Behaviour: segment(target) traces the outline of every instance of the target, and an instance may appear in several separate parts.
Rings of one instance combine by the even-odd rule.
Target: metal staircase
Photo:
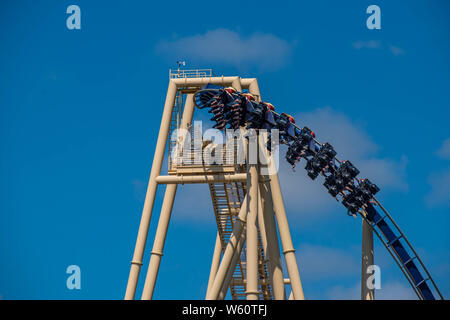
[[[181,117],[183,110],[183,96],[182,92],[178,91],[176,95],[170,123],[168,141],[168,170],[172,170],[172,153],[175,149],[177,145],[177,138],[176,134],[172,134],[177,131],[176,130],[180,128],[181,121]]]
[[[222,252],[224,252],[230,238],[232,232],[233,226],[245,195],[245,187],[243,183],[236,183],[232,184],[222,183],[211,183],[209,186],[212,202],[217,224],[219,236],[221,241]],[[245,261],[241,256],[238,260],[231,282],[230,287],[231,294],[233,299],[245,298],[245,288],[243,279],[245,279],[245,271],[244,267]]]
[[[235,220],[236,220],[246,192],[246,187],[245,183],[211,183],[209,186],[213,206],[216,218],[217,225],[222,247],[222,252],[224,252],[230,238]],[[245,286],[245,276],[246,268],[245,247],[244,247],[239,258],[230,283],[230,288],[232,299],[246,299]],[[272,291],[269,282],[267,261],[265,260],[260,231],[258,229],[258,266],[260,285],[259,284],[260,299],[272,299]]]

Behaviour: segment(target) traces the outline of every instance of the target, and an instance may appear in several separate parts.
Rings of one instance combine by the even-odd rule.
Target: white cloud
[[[301,275],[305,279],[312,280],[337,279],[349,276],[353,276],[360,273],[360,262],[355,254],[351,254],[355,251],[351,249],[345,250],[317,245],[302,244],[299,248],[296,254]]]
[[[333,145],[338,153],[342,157],[351,159],[363,157],[374,153],[378,150],[378,146],[373,142],[363,128],[351,120],[348,116],[329,107],[323,107],[310,112],[300,113],[296,114],[297,121],[307,126],[316,133],[318,139],[327,141]]]
[[[450,138],[448,138],[444,140],[441,147],[437,152],[437,154],[440,158],[450,160]]]
[[[147,183],[142,180],[138,179],[134,179],[131,183],[133,186],[134,195],[135,199],[139,201],[143,201],[145,199]]]
[[[403,49],[396,46],[390,45],[389,44],[389,49],[394,56],[404,55],[403,54],[405,53]]]
[[[361,287],[359,283],[355,285],[350,287],[340,286],[335,286],[328,290],[326,294],[327,298],[331,300],[360,300],[361,298]]]
[[[207,184],[188,184],[186,185],[179,185],[177,189],[177,194],[175,200],[173,211],[177,218],[192,220],[197,223],[201,221],[203,223],[215,223],[214,211],[209,189]]]
[[[291,166],[284,160],[285,150],[288,148],[282,148],[280,152],[279,178],[284,201],[290,216],[300,219],[310,219],[321,218],[317,213],[320,212],[322,217],[333,212],[330,208],[340,208],[340,204],[328,194],[326,189],[323,185],[323,178],[319,177],[314,181],[309,178],[303,168],[306,164],[302,162],[296,166],[295,172],[293,172]]]
[[[364,49],[372,50],[377,49],[384,51],[388,50],[389,52],[395,56],[399,56],[405,54],[405,51],[401,48],[397,46],[389,44],[390,45],[385,45],[380,41],[371,40],[367,41],[357,41],[352,43],[352,45],[355,49],[359,50]]]
[[[450,167],[440,171],[441,172],[436,171],[431,173],[428,179],[428,183],[431,188],[429,192],[425,197],[426,204],[430,207],[434,207],[439,205],[446,206],[450,207],[450,199],[449,195],[450,185]],[[450,138],[446,138],[443,142],[440,148],[436,153],[439,158],[450,160]]]
[[[228,29],[219,28],[205,33],[185,37],[170,41],[166,40],[160,42],[156,47],[157,52],[173,59],[182,57],[187,60],[199,63],[208,63],[215,62],[222,63],[239,67],[245,66],[254,66],[270,70],[277,69],[287,63],[291,55],[293,44],[272,34],[266,33],[256,33],[248,37],[244,37],[236,32]]]
[[[369,178],[381,187],[387,187],[399,190],[406,191],[408,187],[405,180],[405,176],[406,158],[395,160],[387,158],[380,158],[376,156],[379,147],[369,136],[361,126],[357,124],[344,114],[334,110],[329,107],[317,109],[311,112],[297,114],[298,120],[305,124],[316,133],[318,140],[322,142],[328,142],[333,145],[337,153],[337,157],[343,160],[349,159],[360,171],[360,176]]]
[[[363,49],[361,48],[372,49],[376,49],[380,48],[381,44],[381,42],[379,41],[369,40],[371,41],[357,41],[352,43],[353,47],[358,50]]]
[[[315,132],[318,140],[322,142],[328,142],[336,149],[339,160],[350,160],[360,171],[359,177],[364,178],[366,177],[379,186],[381,190],[388,189],[405,192],[409,189],[406,180],[406,157],[395,159],[377,157],[378,145],[374,143],[363,128],[355,123],[348,116],[327,107],[317,109],[311,112],[300,113],[295,116],[299,123],[306,125]],[[319,177],[314,181],[309,178],[304,169],[305,161],[301,160],[297,165],[295,174],[284,160],[285,150],[281,149],[280,154],[280,168],[279,172],[282,190],[289,210],[295,212],[296,217],[305,218],[324,216],[323,213],[328,212],[334,207],[340,206],[328,193],[323,185],[323,178]],[[320,211],[321,215],[317,215]]]
[[[309,286],[325,287],[317,298],[321,299],[344,300],[359,300],[361,297],[361,285],[359,280],[361,272],[361,245],[351,246],[344,249],[318,245],[302,244],[297,251],[298,263],[301,276],[307,282]],[[404,279],[397,280],[384,278],[385,274],[390,273],[383,267],[381,275],[381,288],[375,290],[375,298],[382,300],[394,300],[399,299],[403,300],[412,299],[418,299],[413,290]],[[378,266],[385,259],[377,253],[376,259]],[[375,248],[376,253],[384,248],[380,246]],[[343,283],[343,285],[332,285],[332,284]],[[389,264],[393,261],[389,259]]]
[[[425,196],[425,201],[428,206],[433,207],[440,205],[445,206],[450,206],[450,198],[449,194],[450,186],[450,168],[448,168],[441,172],[435,172],[430,175],[428,182],[431,187],[430,192]]]
[[[405,179],[407,160],[406,156],[402,156],[401,159],[397,160],[386,158],[374,158],[358,159],[359,162],[358,167],[364,177],[368,177],[372,181],[376,181],[377,186],[387,187],[406,192],[408,189],[408,185]]]
[[[412,288],[401,283],[397,281],[393,281],[385,284],[381,283],[381,288],[375,290],[375,300],[416,300],[418,299]],[[349,287],[343,286],[336,286],[330,289],[327,293],[327,297],[332,300],[357,300],[361,299],[361,286],[359,282],[353,286]]]
[[[386,284],[381,283],[381,289],[375,291],[375,299],[382,300],[415,300],[419,299],[411,287],[402,283],[398,281],[393,281]]]

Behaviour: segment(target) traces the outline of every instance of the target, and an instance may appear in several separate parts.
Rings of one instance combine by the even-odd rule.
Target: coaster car
[[[292,143],[289,147],[286,155],[286,159],[290,164],[294,166],[296,162],[300,160],[301,156],[308,160],[308,157],[314,156],[314,150],[311,149],[311,144],[314,138],[311,130],[307,127],[303,127],[300,131],[295,137]]]
[[[364,179],[360,181],[359,186],[355,187],[355,189],[344,197],[342,203],[348,210],[354,214],[365,205],[369,204],[373,197],[379,190],[378,186],[372,183],[371,183],[369,179]]]
[[[332,196],[342,195],[342,202],[347,209],[354,214],[363,207],[367,207],[379,189],[375,184],[371,183],[368,179],[364,179],[355,185],[354,180],[360,171],[349,161],[344,161],[338,166],[334,165],[336,153],[334,149],[329,143],[325,143],[320,146],[316,143],[314,132],[307,127],[300,129],[295,125],[295,119],[287,113],[276,114],[273,104],[266,102],[256,102],[255,96],[249,93],[241,93],[231,87],[224,88],[216,85],[208,84],[195,94],[194,102],[199,109],[209,108],[208,112],[212,114],[211,120],[216,123],[213,127],[220,130],[225,130],[227,126],[231,129],[237,129],[243,126],[249,129],[268,129],[268,138],[267,149],[271,152],[272,142],[271,129],[278,129],[280,142],[289,146],[286,155],[286,160],[293,166],[303,158],[307,161],[305,168],[309,177],[314,180],[321,173],[325,178],[324,185]]]
[[[305,168],[307,171],[309,177],[313,180],[317,177],[319,173],[326,169],[327,167],[331,169],[330,171],[334,169],[334,167],[332,164],[333,160],[336,155],[334,148],[328,143],[324,143],[321,147],[311,160],[308,161]]]
[[[285,113],[281,113],[279,116],[275,116],[274,120],[276,124],[276,128],[280,131],[280,142],[286,144],[290,144],[288,143],[295,139],[296,135],[295,134],[295,128],[292,124],[296,122],[295,121],[292,116],[289,115]]]
[[[347,160],[342,162],[339,168],[332,174],[326,177],[324,185],[328,190],[331,195],[335,197],[347,187],[351,184],[353,179],[359,174],[359,170],[353,166],[351,162]]]

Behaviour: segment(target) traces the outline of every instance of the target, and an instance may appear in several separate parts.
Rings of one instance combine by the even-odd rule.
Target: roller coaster
[[[316,133],[307,127],[299,127],[294,118],[286,113],[278,113],[272,104],[262,101],[256,78],[214,76],[211,69],[191,70],[177,69],[176,73],[169,70],[169,83],[138,233],[125,295],[125,299],[134,299],[137,287],[158,186],[166,186],[141,299],[152,299],[161,261],[178,185],[201,183],[208,185],[217,226],[217,233],[206,294],[206,300],[224,299],[229,292],[233,299],[270,299],[283,300],[287,298],[285,286],[290,286],[289,300],[301,300],[305,298],[277,171],[262,172],[274,164],[274,150],[281,144],[288,146],[285,159],[293,168],[302,161],[309,177],[314,181],[320,176],[324,178],[324,186],[328,193],[344,206],[349,215],[362,217],[362,247],[361,299],[374,300],[374,289],[367,285],[370,278],[366,272],[373,263],[373,232],[379,238],[404,275],[419,299],[426,300],[444,299],[424,264],[404,234],[387,211],[375,197],[380,191],[377,185],[368,179],[358,179],[359,171],[349,160],[342,161],[337,158],[337,152],[330,143],[320,143],[316,138]],[[195,109],[209,111],[215,129],[222,131],[233,130],[244,134],[229,138],[225,144],[217,144],[207,140],[197,144],[191,139],[196,130],[192,123]],[[268,149],[264,161],[253,163],[250,158],[254,150],[250,149],[252,139],[259,136],[256,150]],[[236,160],[237,149],[234,143],[227,145],[230,140],[244,145],[244,160]],[[212,150],[227,161],[218,163],[208,161],[205,157]],[[169,153],[167,175],[161,175],[166,147]],[[285,279],[284,267],[289,276]],[[280,254],[284,256],[284,266]]]
[[[294,167],[302,158],[306,163],[305,168],[309,177],[314,181],[320,173],[324,178],[324,186],[330,195],[343,205],[347,210],[348,214],[362,217],[381,241],[393,258],[417,295],[419,299],[427,300],[444,299],[427,269],[410,243],[388,212],[374,196],[381,190],[368,179],[358,179],[359,170],[348,160],[341,161],[336,157],[337,153],[329,143],[320,143],[316,138],[316,134],[306,126],[301,128],[297,125],[293,117],[285,113],[277,113],[274,106],[270,103],[261,101],[257,102],[253,95],[246,91],[239,92],[231,87],[225,87],[212,84],[208,84],[194,94],[194,103],[198,109],[207,109],[212,116],[211,121],[215,122],[214,128],[220,130],[236,130],[243,127],[249,130],[279,130],[279,143],[287,145],[286,161]],[[273,148],[269,134],[266,146],[269,151]]]

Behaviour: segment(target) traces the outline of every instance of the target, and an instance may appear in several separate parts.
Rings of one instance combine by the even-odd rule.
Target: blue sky
[[[216,75],[235,75],[258,78],[263,99],[272,102],[278,109],[295,116],[297,123],[312,128],[320,141],[332,141],[340,157],[352,160],[365,175],[382,188],[379,198],[388,209],[419,253],[446,297],[450,296],[449,210],[450,170],[450,90],[449,5],[444,1],[313,1],[271,2],[257,1],[216,3],[208,1],[187,6],[186,2],[112,1],[2,1],[0,8],[0,182],[0,296],[5,299],[122,299],[124,294],[168,82],[168,71],[179,57],[186,59],[190,68],[213,68]],[[301,169],[292,174],[290,168],[283,166],[280,175],[306,297],[323,299],[352,298],[359,296],[361,222],[345,215],[345,210],[328,196],[319,181],[308,181]],[[216,230],[207,188],[182,186],[177,197],[154,298],[200,299],[204,297]],[[382,289],[375,295],[387,298],[414,298],[408,284],[377,240],[375,261],[382,269]],[[67,290],[65,269],[72,264],[79,265],[82,273],[81,290]],[[65,9],[73,3],[81,7],[81,30],[67,30]],[[376,3],[381,9],[381,30],[367,30],[365,8]],[[159,190],[144,263],[147,263],[163,192]],[[204,190],[204,201],[198,201],[199,190]],[[143,281],[147,268],[140,274]]]

